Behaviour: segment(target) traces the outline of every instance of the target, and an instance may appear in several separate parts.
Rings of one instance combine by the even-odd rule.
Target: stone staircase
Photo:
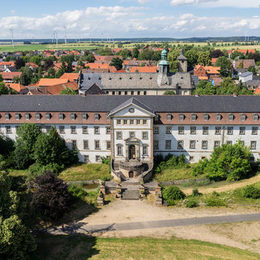
[[[140,183],[138,182],[127,182],[127,181],[122,183],[123,192],[122,193],[122,199],[125,200],[139,200],[140,198],[140,193],[139,189],[140,187]]]

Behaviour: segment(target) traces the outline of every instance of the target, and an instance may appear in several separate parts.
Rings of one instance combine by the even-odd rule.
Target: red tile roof
[[[66,79],[70,82],[74,82],[78,80],[79,78],[79,74],[77,73],[65,73],[59,78],[62,79]]]
[[[51,78],[41,78],[37,84],[35,85],[40,86],[52,86],[60,84],[68,83],[70,81],[67,79]]]
[[[111,71],[109,72],[116,72],[116,68],[113,66],[111,66],[107,63],[102,64],[96,63],[86,63],[85,66],[92,70],[97,69],[107,69]]]
[[[0,72],[0,73],[2,76],[4,80],[13,79],[15,77],[21,77],[22,73],[23,72]]]
[[[20,91],[27,88],[27,87],[22,85],[19,83],[6,83],[5,85],[10,88],[14,90],[19,93]]]
[[[144,67],[138,66],[132,66],[130,72],[132,73],[136,72],[145,73],[156,73],[158,70],[157,66],[142,66]]]

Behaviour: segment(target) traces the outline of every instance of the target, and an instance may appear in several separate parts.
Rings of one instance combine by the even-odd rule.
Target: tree
[[[31,165],[34,161],[34,146],[38,137],[41,133],[41,132],[38,126],[34,124],[23,124],[18,128],[17,133],[17,139],[15,145],[14,156],[14,160],[16,163],[16,167],[19,169],[25,169]]]
[[[19,58],[18,57],[15,61],[15,66],[16,70],[18,70],[25,66],[25,61],[23,59]]]
[[[139,55],[139,51],[138,48],[133,48],[132,53],[132,58],[136,58],[137,59]]]
[[[85,61],[87,61],[89,63],[93,63],[95,60],[95,58],[93,54],[91,53],[89,54],[85,57]]]
[[[132,56],[132,54],[130,50],[128,49],[124,49],[120,51],[120,55],[124,58],[122,59],[125,59]]]
[[[58,94],[63,95],[77,95],[77,92],[74,90],[70,88],[66,88],[64,89]]]
[[[29,86],[27,85],[31,84],[33,76],[33,74],[31,70],[27,65],[26,67],[25,67],[21,69],[22,73],[21,77],[20,78],[20,83],[25,86]]]
[[[195,66],[198,62],[198,53],[197,49],[193,48],[194,49],[191,49],[186,52],[185,51],[185,56],[188,60],[188,64],[190,68]]]
[[[32,202],[32,206],[34,207],[35,211],[40,213],[40,217],[45,220],[57,220],[62,217],[65,213],[69,211],[72,200],[72,196],[68,190],[68,185],[65,183],[54,174],[48,172],[43,175],[38,176],[32,181],[31,185],[33,189]]]
[[[123,60],[119,59],[121,58],[115,57],[117,58],[113,58],[110,64],[110,66],[114,66],[117,70],[121,70],[122,68]]]
[[[166,90],[164,93],[164,95],[175,95],[175,91],[171,90]]]
[[[198,55],[198,63],[205,66],[210,64],[210,55],[209,51],[200,51]]]
[[[60,169],[63,169],[65,165],[69,165],[73,163],[77,162],[77,159],[67,147],[65,143],[64,139],[62,139],[58,133],[55,128],[52,127],[48,133],[48,134],[41,133],[41,134],[37,136],[37,141],[36,139],[35,145],[33,149],[34,153],[34,158],[37,164],[44,166],[49,165],[56,165],[56,167],[60,167]]]
[[[53,67],[50,67],[47,72],[48,79],[49,78],[55,78],[55,71]]]
[[[36,245],[33,237],[29,229],[25,224],[23,220],[27,215],[24,215],[25,207],[24,208],[25,203],[21,199],[18,192],[12,189],[13,185],[12,177],[8,176],[7,172],[0,171],[0,259],[28,259],[29,254],[36,249]]]
[[[239,141],[239,142],[233,145],[225,144],[220,147],[214,149],[214,151],[211,155],[210,159],[205,161],[207,163],[199,163],[198,166],[195,166],[193,173],[199,174],[198,172],[202,173],[206,173],[208,178],[216,181],[225,180],[231,181],[232,180],[238,180],[247,177],[251,170],[251,166],[250,162],[251,154],[250,149],[246,147]],[[195,168],[200,167],[199,171]]]
[[[210,58],[218,58],[224,56],[224,53],[219,49],[215,49],[217,50],[212,50],[210,53]]]
[[[231,61],[227,58],[223,56],[221,57],[219,57],[216,62],[216,66],[220,67],[220,73],[222,77],[230,77],[231,75],[232,69],[232,65]]]
[[[248,71],[253,73],[255,76],[257,74],[257,70],[256,70],[255,66],[250,66],[248,69]]]
[[[168,58],[170,66],[170,71],[173,72],[177,72],[178,70],[178,63],[177,58],[180,54],[180,50],[178,49],[173,49],[175,50],[171,50],[168,54]]]
[[[245,59],[245,57],[243,53],[236,51],[234,51],[230,56],[230,58],[234,60],[237,59]]]
[[[9,94],[9,91],[8,86],[7,88],[3,82],[0,82],[0,95],[5,95]]]

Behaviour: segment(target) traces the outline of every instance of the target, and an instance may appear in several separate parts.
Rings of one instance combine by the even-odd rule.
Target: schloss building
[[[16,130],[19,125],[25,123],[36,123],[45,133],[53,125],[65,140],[69,147],[77,146],[80,162],[99,162],[102,156],[111,156],[113,176],[121,180],[125,180],[129,178],[148,179],[153,165],[153,157],[157,154],[167,155],[169,153],[177,155],[185,154],[187,161],[196,162],[205,157],[209,157],[214,148],[226,143],[234,143],[240,140],[251,149],[255,159],[259,159],[260,145],[259,134],[260,112],[260,96],[254,96],[131,96],[108,96],[104,95],[76,96],[0,96],[0,130],[2,134],[12,139],[16,139]]]

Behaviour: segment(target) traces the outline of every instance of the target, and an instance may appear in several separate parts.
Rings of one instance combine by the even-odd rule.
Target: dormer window
[[[91,80],[90,76],[89,78],[88,76],[88,80]]]
[[[82,114],[83,120],[87,120],[88,118],[88,114],[86,113],[84,113]]]
[[[109,80],[112,80],[111,76],[110,78],[109,76]]]
[[[30,113],[26,113],[25,116],[26,120],[30,120],[31,116]]]
[[[172,119],[172,114],[167,114],[167,121],[171,121]]]
[[[49,120],[51,119],[51,113],[46,113],[46,119]]]
[[[122,77],[119,77],[119,80],[122,80]]]
[[[233,114],[229,114],[228,119],[229,117],[229,121],[233,121],[234,119],[234,115]]]
[[[73,120],[76,120],[76,113],[71,113],[70,117],[72,121]]]
[[[132,77],[129,77],[130,80],[132,80]]]
[[[140,77],[140,80],[142,80],[142,77]]]
[[[36,113],[36,120],[40,120],[41,118],[41,114],[40,113]]]
[[[253,120],[256,121],[260,120],[259,119],[259,115],[258,114],[254,114],[253,116]]]
[[[192,114],[191,116],[191,120],[194,121],[198,120],[197,119],[197,115],[196,114]]]
[[[222,117],[221,114],[217,114],[216,116],[216,120],[219,121],[223,118]]]
[[[65,116],[63,113],[60,113],[59,116],[59,120],[64,120]]]
[[[101,118],[100,114],[96,113],[95,114],[94,116],[95,120],[99,120]]]
[[[20,113],[17,113],[15,114],[16,120],[20,120],[21,118],[21,117]]]
[[[182,121],[185,119],[185,115],[184,114],[180,114],[179,116],[179,120]]]
[[[245,121],[247,117],[245,114],[242,114],[241,117],[241,121]]]
[[[204,121],[208,121],[209,119],[209,114],[204,114]]]

